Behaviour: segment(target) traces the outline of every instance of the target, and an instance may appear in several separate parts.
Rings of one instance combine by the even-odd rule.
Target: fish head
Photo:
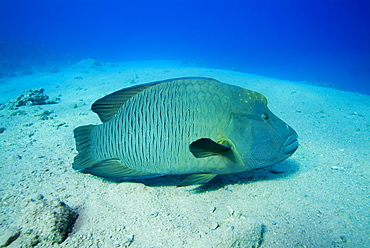
[[[244,101],[244,107],[242,112],[234,113],[232,116],[233,130],[229,133],[234,137],[231,137],[236,149],[240,155],[243,162],[248,168],[247,170],[254,170],[274,165],[283,161],[293,154],[298,147],[297,134],[295,130],[271,112],[267,106],[267,99],[262,95],[256,92],[248,93],[248,101]]]

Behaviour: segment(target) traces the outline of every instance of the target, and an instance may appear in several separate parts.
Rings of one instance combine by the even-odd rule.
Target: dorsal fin
[[[105,122],[111,119],[116,116],[118,111],[123,104],[130,98],[140,92],[154,85],[160,83],[158,82],[155,83],[139,85],[127,88],[122,89],[112,93],[94,102],[92,106],[92,111],[98,114],[101,121]]]

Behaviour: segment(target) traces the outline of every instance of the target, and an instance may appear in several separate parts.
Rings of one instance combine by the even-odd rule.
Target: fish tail
[[[72,168],[83,173],[89,173],[93,175],[109,179],[135,178],[144,176],[147,177],[158,176],[157,174],[153,175],[131,169],[123,165],[119,159],[108,159],[101,161],[97,161],[92,158],[91,153],[91,131],[96,125],[88,125],[79,127],[74,130],[74,135],[76,142],[76,146],[78,153],[74,160]]]
[[[76,147],[78,152],[77,156],[74,159],[74,161],[72,165],[73,169],[80,171],[84,170],[93,166],[99,162],[94,160],[91,157],[91,153],[90,148],[91,144],[90,139],[90,134],[91,130],[96,126],[94,125],[87,125],[85,126],[81,126],[75,129],[74,131],[74,135],[76,143]]]

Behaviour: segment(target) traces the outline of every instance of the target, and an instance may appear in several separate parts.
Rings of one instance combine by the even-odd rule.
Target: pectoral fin
[[[206,138],[202,138],[197,140],[190,144],[189,148],[192,154],[197,158],[202,158],[216,155],[220,155],[231,149],[231,147],[227,145],[220,144],[210,139]]]
[[[186,186],[198,184],[202,183],[206,183],[213,179],[213,178],[217,176],[217,174],[193,174],[188,176],[177,186]]]

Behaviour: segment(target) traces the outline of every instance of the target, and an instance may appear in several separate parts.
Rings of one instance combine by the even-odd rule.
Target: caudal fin
[[[93,166],[99,162],[97,161],[96,161],[91,158],[90,149],[91,144],[90,141],[90,133],[92,128],[94,128],[94,125],[87,125],[85,126],[81,126],[75,129],[74,131],[74,135],[76,143],[76,147],[78,152],[78,154],[74,159],[74,161],[72,165],[73,169],[80,171],[84,170]]]

